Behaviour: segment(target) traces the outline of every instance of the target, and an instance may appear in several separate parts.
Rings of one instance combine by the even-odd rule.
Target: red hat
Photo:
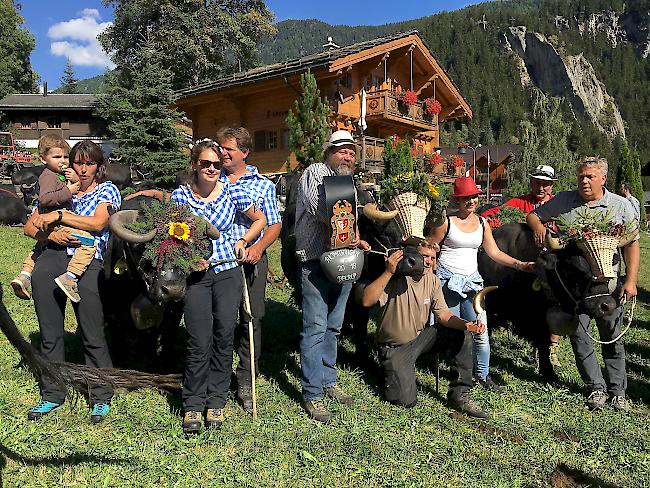
[[[453,191],[452,197],[463,197],[480,194],[481,192],[474,181],[471,177],[458,177],[454,182]]]

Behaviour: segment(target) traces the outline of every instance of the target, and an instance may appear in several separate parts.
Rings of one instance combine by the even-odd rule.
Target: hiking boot
[[[205,424],[206,428],[219,428],[222,424],[225,419],[223,409],[208,408],[206,412],[205,420]]]
[[[97,403],[93,405],[90,419],[92,423],[99,423],[103,421],[108,414],[110,409],[109,405],[105,403]]]
[[[329,423],[331,420],[331,414],[326,408],[323,399],[317,399],[315,400],[305,400],[302,405],[309,417],[320,422],[325,423]]]
[[[354,398],[346,393],[337,385],[332,385],[324,388],[325,395],[332,399],[341,404],[349,405],[354,403]]]
[[[608,397],[607,393],[601,390],[593,390],[585,402],[587,408],[591,411],[598,411],[602,409],[605,405]]]
[[[449,398],[447,402],[447,406],[452,409],[457,411],[470,417],[483,420],[487,420],[489,418],[489,414],[481,409],[470,401],[468,392],[465,392],[460,395],[460,398],[456,399]]]
[[[237,400],[238,400],[245,412],[252,412],[253,407],[252,392],[252,385],[242,384],[244,385],[238,385],[237,394]]]
[[[66,274],[68,273],[64,273],[53,280],[59,287],[73,303],[79,303],[81,300],[78,290],[77,280],[72,279]]]
[[[561,363],[558,356],[559,344],[556,342],[551,342],[550,347],[549,356],[549,360],[551,364],[554,369],[560,369],[561,367]]]
[[[629,407],[628,403],[625,398],[625,396],[613,396],[611,399],[610,404],[612,408],[616,411],[620,412],[621,411],[627,411]]]
[[[42,417],[62,407],[62,404],[41,400],[29,410],[28,415],[28,420],[33,421],[39,420]]]
[[[16,296],[24,300],[29,300],[32,298],[31,287],[31,279],[25,275],[21,273],[14,278],[10,283]]]
[[[478,384],[480,384],[485,390],[490,391],[497,394],[502,394],[503,392],[503,388],[498,385],[494,382],[490,376],[487,376],[485,380],[478,379]]]
[[[184,433],[188,434],[193,433],[197,433],[200,431],[203,421],[203,417],[201,412],[195,411],[186,411],[184,415],[183,423],[182,425]]]

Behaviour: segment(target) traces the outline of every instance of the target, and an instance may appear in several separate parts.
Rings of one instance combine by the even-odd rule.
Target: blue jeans
[[[473,342],[474,373],[480,380],[485,380],[489,373],[490,348],[489,337],[487,329],[487,320],[485,320],[486,328],[483,334],[471,333]],[[442,289],[446,304],[452,313],[465,320],[472,321],[476,321],[476,315],[472,304],[472,300],[477,292],[473,291],[466,292],[466,298],[462,298],[457,292],[448,289],[446,282],[443,281],[444,284]]]
[[[347,299],[351,289],[351,284],[340,285],[330,282],[322,272],[319,262],[314,261],[302,264],[299,271],[302,289],[303,324],[300,343],[301,369],[301,381],[303,398],[307,401],[322,399],[324,395],[323,388],[337,384],[336,371],[335,367],[337,355],[337,338],[340,333],[345,311]]]

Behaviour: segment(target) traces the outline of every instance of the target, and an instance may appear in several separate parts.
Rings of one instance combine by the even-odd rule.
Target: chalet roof
[[[177,92],[180,99],[221,89],[285,75],[304,72],[308,69],[327,67],[332,61],[396,40],[416,34],[417,30],[405,32],[378,38],[298,58],[255,68],[244,72],[235,73],[220,80],[186,88]]]
[[[89,94],[49,94],[45,96],[41,94],[15,94],[7,96],[0,101],[0,111],[25,110],[31,109],[32,110],[87,110],[94,109],[97,105],[97,99],[95,95]]]

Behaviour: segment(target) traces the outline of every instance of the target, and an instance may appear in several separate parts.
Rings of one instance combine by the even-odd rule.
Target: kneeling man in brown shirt
[[[448,407],[476,418],[487,419],[488,414],[469,401],[469,391],[472,386],[472,342],[469,332],[481,333],[485,325],[480,322],[469,322],[457,317],[450,312],[444,300],[439,280],[433,271],[436,257],[436,249],[424,243],[417,248],[424,259],[424,273],[420,276],[394,276],[398,265],[403,257],[403,251],[398,251],[386,258],[386,268],[382,275],[365,288],[362,303],[366,308],[378,303],[383,309],[380,324],[376,335],[385,382],[385,397],[390,403],[407,408],[413,407],[417,402],[417,391],[415,371],[416,359],[430,351],[447,354],[451,357],[451,380],[448,393]],[[435,325],[429,325],[431,311],[435,317]]]

